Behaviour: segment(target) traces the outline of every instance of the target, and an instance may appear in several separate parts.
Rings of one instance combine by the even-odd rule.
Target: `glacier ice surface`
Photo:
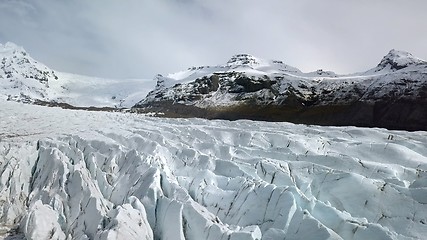
[[[411,132],[349,127],[325,127],[249,121],[213,121],[198,119],[161,119],[126,113],[88,112],[2,102],[0,106],[0,238],[11,237],[18,239],[278,239],[422,239],[427,233],[427,132]]]

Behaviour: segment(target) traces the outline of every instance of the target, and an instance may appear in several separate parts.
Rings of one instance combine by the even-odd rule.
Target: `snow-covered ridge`
[[[4,45],[0,44],[0,98],[10,100],[29,103],[38,102],[49,102],[64,103],[79,107],[130,107],[140,100],[153,88],[155,84],[152,80],[140,79],[108,79],[84,76],[54,71],[43,64],[33,59],[23,48],[9,42]]]
[[[256,73],[263,73],[261,72],[269,73],[280,72],[297,73],[302,74],[302,72],[298,69],[285,64],[283,61],[275,60],[265,60],[254,56],[249,54],[236,54],[229,59],[225,65],[219,65],[225,68],[229,67],[228,71],[248,72],[250,74],[251,72]]]
[[[0,105],[0,234],[30,239],[221,239],[422,239],[427,233],[427,153],[426,132],[408,132],[379,129],[320,127],[289,124],[246,121],[212,121],[197,119],[160,119],[121,113],[75,111],[6,102]]]

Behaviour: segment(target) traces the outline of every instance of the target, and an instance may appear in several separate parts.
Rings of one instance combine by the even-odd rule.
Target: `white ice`
[[[64,239],[385,239],[423,239],[427,234],[427,132],[388,131],[384,129],[347,127],[324,127],[265,122],[154,118],[127,113],[113,113],[67,110],[0,101],[0,233],[2,237],[37,239],[45,238]]]

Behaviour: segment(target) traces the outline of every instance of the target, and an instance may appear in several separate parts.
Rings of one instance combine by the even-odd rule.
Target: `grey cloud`
[[[112,0],[5,0],[0,2],[0,42],[12,41],[25,47],[33,57],[58,70],[98,76],[123,78],[136,77],[145,77],[150,78],[157,73],[168,73],[182,70],[195,65],[211,65],[225,62],[231,55],[242,52],[253,54],[262,58],[282,60],[305,71],[311,71],[322,68],[342,73],[362,71],[375,66],[387,51],[394,48],[408,51],[421,58],[427,59],[427,49],[424,44],[427,40],[427,17],[425,13],[427,2],[423,0],[402,1],[392,0],[369,1],[365,0],[344,1],[340,0],[310,1],[271,0],[267,1],[249,0],[219,0],[213,1],[191,0],[161,0],[155,1],[141,0],[116,1]]]

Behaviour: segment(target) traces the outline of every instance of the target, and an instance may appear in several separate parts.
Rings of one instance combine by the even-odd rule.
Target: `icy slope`
[[[8,235],[30,239],[263,239],[421,239],[427,234],[427,153],[426,132],[389,131],[381,129],[322,127],[248,121],[212,121],[197,119],[161,119],[129,114],[66,110],[5,102],[0,107],[0,231],[4,237]]]
[[[0,99],[4,99],[27,103],[31,103],[39,101],[48,102],[66,103],[78,107],[130,107],[140,100],[141,96],[145,96],[153,88],[155,84],[152,80],[140,79],[105,79],[58,72],[51,69],[33,59],[29,55],[23,48],[11,43],[7,43],[4,45],[0,44]]]

